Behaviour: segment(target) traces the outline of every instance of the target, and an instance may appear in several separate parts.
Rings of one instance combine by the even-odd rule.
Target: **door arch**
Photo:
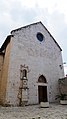
[[[42,102],[47,102],[47,82],[46,78],[42,75],[38,78],[38,97],[39,103]]]

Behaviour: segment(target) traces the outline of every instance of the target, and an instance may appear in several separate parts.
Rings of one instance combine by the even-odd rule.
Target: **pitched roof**
[[[31,25],[35,25],[41,23],[44,28],[45,28],[48,33],[49,33],[50,37],[52,37],[52,38],[61,51],[62,51],[61,47],[59,45],[52,35],[51,34],[47,29],[42,23],[41,21],[39,22],[33,23],[22,27],[11,31],[11,35],[13,31],[14,32],[20,30],[24,28],[30,27]]]
[[[13,35],[8,35],[10,36],[7,36],[6,40],[5,40],[0,49],[0,53],[1,52],[6,49],[7,46],[10,41],[10,40],[12,36]]]

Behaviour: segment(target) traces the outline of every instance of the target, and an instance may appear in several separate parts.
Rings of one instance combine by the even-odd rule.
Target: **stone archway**
[[[38,78],[38,97],[39,103],[42,102],[47,102],[47,82],[46,78],[42,75]]]

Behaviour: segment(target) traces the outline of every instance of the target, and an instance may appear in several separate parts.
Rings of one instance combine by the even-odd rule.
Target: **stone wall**
[[[65,77],[60,79],[59,80],[59,89],[60,93],[65,94],[67,94],[67,77]]]

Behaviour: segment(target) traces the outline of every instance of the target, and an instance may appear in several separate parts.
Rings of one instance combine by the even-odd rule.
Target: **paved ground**
[[[39,105],[28,106],[24,107],[0,107],[0,119],[67,119],[67,105],[62,105],[54,104],[50,104],[50,107],[48,108],[40,108]]]

